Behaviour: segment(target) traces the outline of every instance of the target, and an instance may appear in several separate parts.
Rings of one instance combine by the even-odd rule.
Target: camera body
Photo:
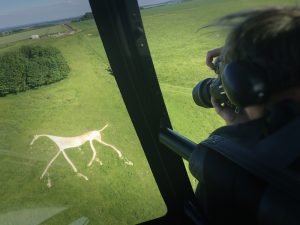
[[[224,66],[220,66],[223,62],[218,58],[215,63],[215,72],[218,76],[218,78],[208,78],[201,81],[194,87],[192,94],[196,104],[202,107],[209,108],[213,107],[211,103],[211,97],[214,97],[217,103],[224,107],[228,107],[238,111],[240,107],[244,107],[264,103],[269,99],[270,95],[280,84],[271,85],[271,84],[267,78],[270,77],[267,71],[260,66],[247,61],[238,61],[229,63]]]
[[[193,89],[192,93],[194,101],[197,105],[206,108],[212,108],[213,106],[211,102],[211,97],[214,97],[215,99],[220,105],[229,107],[234,109],[235,105],[232,104],[228,98],[222,85],[221,79],[219,78],[206,78],[198,83]]]
[[[222,62],[219,56],[215,61],[214,66],[214,70],[215,72],[218,76],[218,78],[207,78],[199,82],[198,83],[193,89],[192,94],[194,102],[199,106],[206,108],[213,108],[211,101],[212,96],[216,101],[218,103],[222,106],[226,106],[230,108],[235,109],[236,107],[235,105],[231,103],[227,96],[222,83],[220,75],[221,73],[221,66]]]

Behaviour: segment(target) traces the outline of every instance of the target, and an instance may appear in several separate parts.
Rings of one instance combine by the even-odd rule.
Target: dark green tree
[[[19,49],[14,51],[7,52],[0,56],[0,95],[3,96],[10,93],[15,93],[19,92],[24,91],[31,88],[36,88],[42,85],[45,85],[53,83],[63,79],[67,77],[70,70],[68,65],[61,52],[57,49],[53,47],[29,46],[24,46]]]

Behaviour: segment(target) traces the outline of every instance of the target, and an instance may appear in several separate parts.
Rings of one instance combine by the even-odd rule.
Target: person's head
[[[286,98],[292,98],[297,101],[300,101],[300,8],[270,8],[232,14],[224,17],[219,20],[219,24],[224,25],[228,25],[232,27],[229,33],[224,46],[221,57],[224,65],[234,62],[246,62],[258,67],[263,73],[264,78],[267,82],[270,89],[270,97],[265,104],[272,104]],[[254,106],[250,106],[251,111],[258,109],[260,107]]]

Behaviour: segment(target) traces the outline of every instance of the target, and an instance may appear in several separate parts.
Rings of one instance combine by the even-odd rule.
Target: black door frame
[[[161,130],[172,129],[171,124],[160,88],[151,57],[146,38],[138,4],[136,0],[89,0],[92,10],[109,62],[126,106],[156,181],[167,208],[167,215],[142,224],[202,224],[197,218],[197,209],[195,209],[195,197],[183,162],[182,158],[168,149],[164,144],[160,143],[159,137]],[[178,138],[175,134],[174,139]]]

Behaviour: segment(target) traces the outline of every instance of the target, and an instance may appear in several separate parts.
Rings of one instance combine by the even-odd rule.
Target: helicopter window
[[[40,1],[31,1],[23,2],[12,0],[1,3],[0,16],[0,142],[0,194],[1,198],[0,215],[0,224],[52,224],[133,224],[160,217],[166,213],[166,208],[139,142],[113,76],[87,1],[56,1],[45,5]]]
[[[225,124],[221,118],[217,116],[214,110],[200,107],[195,104],[192,97],[192,91],[194,86],[200,81],[209,77],[216,78],[216,74],[206,66],[205,59],[207,51],[221,47],[225,40],[226,34],[226,30],[219,27],[213,27],[203,28],[219,18],[229,13],[241,10],[250,9],[272,5],[295,4],[295,1],[271,0],[265,1],[255,0],[226,1],[220,0],[213,1],[187,0],[170,2],[175,4],[160,5],[160,7],[142,6],[141,13],[149,47],[156,72],[171,121],[174,130],[196,143],[206,138],[215,129]],[[197,183],[190,175],[192,185],[194,188]],[[140,4],[147,1],[140,0]]]

